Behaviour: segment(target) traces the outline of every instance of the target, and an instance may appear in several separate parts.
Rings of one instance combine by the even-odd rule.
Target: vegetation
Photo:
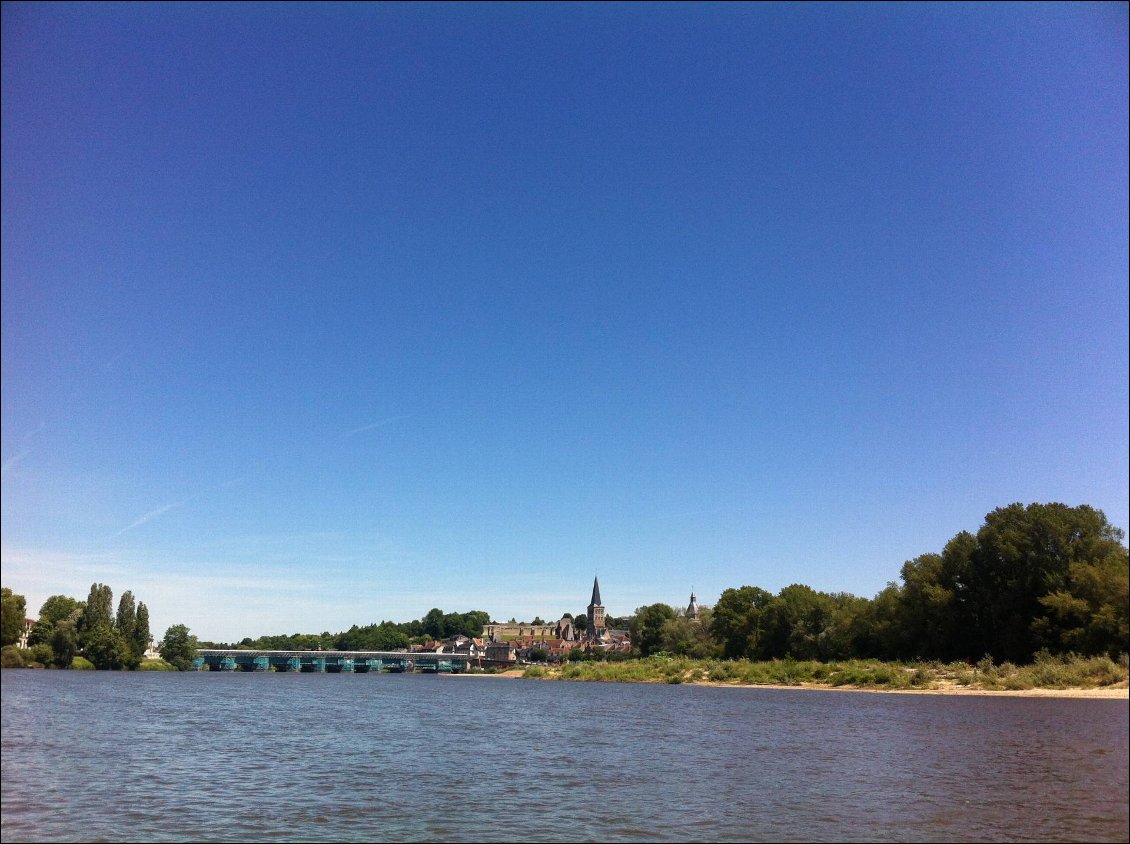
[[[5,647],[16,644],[20,638],[26,618],[26,600],[24,596],[15,594],[8,587],[2,587],[0,591],[0,645]]]
[[[143,660],[151,638],[148,610],[144,602],[136,601],[131,591],[121,594],[116,614],[112,612],[113,594],[109,585],[93,583],[85,602],[63,595],[50,596],[40,608],[39,617],[28,634],[28,648],[21,650],[14,646],[24,625],[26,601],[24,596],[13,594],[10,589],[3,588],[4,622],[15,630],[13,641],[4,648],[3,667],[43,667],[110,670],[120,669],[171,670],[173,666],[161,660]],[[188,658],[186,668],[195,656],[195,639],[191,639],[193,652]],[[19,625],[12,624],[8,620],[18,617]]]
[[[608,626],[630,628],[636,661],[622,662],[596,652],[575,650],[551,675],[582,679],[623,679],[768,683],[821,682],[836,685],[908,687],[944,681],[993,689],[1124,683],[1130,640],[1130,563],[1122,529],[1112,526],[1099,509],[1052,504],[1010,505],[990,512],[976,535],[962,530],[938,553],[926,553],[903,564],[900,584],[891,583],[872,599],[792,584],[774,594],[750,584],[724,590],[714,608],[704,607],[697,621],[662,603],[640,607],[631,618],[607,619]],[[148,609],[127,590],[113,615],[111,588],[95,582],[85,602],[54,595],[44,603],[25,652],[14,647],[24,624],[25,598],[3,589],[3,667],[30,665],[76,667],[81,659],[98,668],[138,668],[149,637]],[[279,650],[394,650],[430,638],[481,635],[487,612],[446,613],[435,607],[419,620],[403,623],[384,621],[340,633],[300,634],[243,639],[236,647]],[[163,659],[181,671],[190,666],[198,644],[185,625],[173,625],[160,644]],[[581,613],[572,620],[583,631],[589,620]]]
[[[639,608],[631,623],[635,654],[645,657],[660,651],[703,658],[711,656],[759,661],[784,660],[825,662],[854,659],[976,661],[990,653],[997,662],[1031,664],[1039,653],[1118,658],[1130,649],[1130,603],[1127,548],[1122,544],[1123,532],[1109,524],[1101,512],[1086,506],[1012,504],[989,513],[977,535],[961,532],[948,542],[942,552],[923,554],[902,566],[902,585],[891,583],[872,600],[844,593],[823,593],[801,584],[788,585],[775,595],[755,586],[726,589],[697,625],[662,603]]]
[[[170,626],[167,631],[158,649],[162,659],[180,671],[189,670],[196,655],[197,645],[196,637],[191,635],[188,628],[182,624]]]
[[[930,690],[953,687],[989,690],[1005,690],[1127,687],[1128,670],[1126,658],[1116,661],[1107,657],[1055,656],[1042,652],[1033,664],[1021,667],[1008,663],[998,665],[989,658],[973,665],[963,662],[892,663],[875,660],[853,660],[826,662],[814,660],[772,660],[766,661],[699,659],[661,654],[625,661],[599,661],[569,662],[557,667],[529,666],[522,677],[534,679],[556,679],[604,682],[682,683],[689,682],[746,685],[796,686],[811,685],[875,689]]]
[[[362,627],[356,625],[341,633],[270,635],[244,639],[234,645],[209,642],[201,643],[199,647],[208,647],[277,650],[392,650],[407,648],[410,644],[432,639],[442,639],[457,635],[480,637],[484,626],[491,618],[486,611],[472,611],[464,613],[446,613],[438,608],[434,608],[420,619],[404,623],[383,621]]]

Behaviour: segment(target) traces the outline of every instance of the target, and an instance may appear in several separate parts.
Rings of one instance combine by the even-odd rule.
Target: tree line
[[[383,621],[363,626],[353,625],[349,630],[337,633],[265,635],[254,639],[249,637],[233,644],[209,642],[201,643],[200,647],[274,650],[395,650],[428,640],[439,640],[458,635],[481,637],[483,627],[490,619],[489,613],[477,609],[464,613],[446,612],[434,607],[420,619],[404,622]]]
[[[629,627],[636,656],[665,652],[703,658],[830,660],[863,658],[976,662],[988,655],[999,662],[1030,663],[1037,653],[1121,656],[1130,650],[1130,561],[1122,530],[1110,524],[1102,512],[1089,506],[1070,507],[1059,503],[1022,505],[1017,503],[990,512],[977,533],[958,532],[939,553],[926,553],[903,564],[900,583],[892,582],[871,600],[844,592],[824,593],[802,584],[789,585],[775,594],[749,584],[724,590],[714,607],[704,607],[695,621],[663,602],[640,607],[632,617],[608,619],[608,626]],[[95,582],[85,603],[60,595],[47,599],[28,640],[34,660],[67,668],[78,655],[100,668],[137,668],[149,640],[148,610],[127,591],[113,616],[110,587]],[[278,635],[244,639],[237,644],[199,643],[183,624],[170,627],[159,647],[164,660],[183,671],[191,665],[197,646],[277,650],[396,650],[427,639],[441,639],[460,634],[477,638],[490,617],[486,612],[447,613],[435,607],[418,620],[400,623],[385,621],[336,633]],[[0,624],[4,646],[19,639],[25,614],[24,598],[4,588]],[[573,617],[580,630],[587,621],[583,614]]]
[[[700,657],[817,660],[872,658],[899,660],[977,661],[988,655],[999,662],[1030,663],[1038,652],[1118,657],[1130,651],[1130,602],[1128,553],[1122,530],[1110,524],[1099,509],[1052,504],[1011,505],[991,511],[975,535],[962,530],[938,553],[926,553],[903,564],[900,583],[892,582],[871,600],[846,593],[823,593],[801,584],[788,585],[775,595],[754,585],[727,589],[697,623],[663,603],[638,608],[631,624],[634,651],[643,656],[662,651]]]
[[[48,597],[40,609],[38,618],[28,634],[27,658],[31,663],[62,668],[70,668],[77,656],[99,669],[135,669],[140,665],[151,640],[148,610],[144,602],[137,601],[131,591],[123,592],[114,613],[112,590],[107,584],[93,583],[85,603],[64,594]],[[3,588],[2,642],[6,650],[16,643],[23,631],[26,602],[24,596],[13,594],[10,589]],[[8,651],[5,656],[6,663],[23,658]]]

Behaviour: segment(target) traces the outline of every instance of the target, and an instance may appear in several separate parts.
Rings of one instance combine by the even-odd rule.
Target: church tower
[[[605,609],[601,602],[598,579],[594,576],[594,585],[591,599],[587,609],[588,611],[589,627],[591,638],[598,638],[605,628]]]
[[[690,602],[685,613],[686,618],[697,621],[700,619],[700,612],[693,589],[690,598]]]

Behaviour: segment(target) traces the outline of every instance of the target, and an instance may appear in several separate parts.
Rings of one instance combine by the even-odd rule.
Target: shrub
[[[95,668],[94,664],[85,658],[80,656],[76,656],[72,660],[70,668],[76,670],[94,670]]]
[[[0,668],[20,668],[24,666],[24,661],[19,648],[14,645],[9,645],[3,647],[0,651]]]
[[[176,671],[175,667],[161,659],[148,659],[142,661],[138,667],[138,670],[147,671]]]

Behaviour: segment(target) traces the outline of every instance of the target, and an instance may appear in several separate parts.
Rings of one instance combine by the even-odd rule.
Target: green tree
[[[122,651],[123,657],[121,667],[134,671],[141,662],[141,651],[137,651],[135,646],[137,609],[135,600],[131,591],[128,590],[121,595],[115,622],[115,631],[124,647]]]
[[[26,617],[26,600],[25,596],[13,593],[10,588],[2,587],[0,591],[0,642],[3,646],[14,645],[18,642],[23,631]]]
[[[433,608],[422,618],[422,633],[436,640],[443,639],[446,635],[444,626],[445,614],[438,608]]]
[[[54,654],[56,667],[63,668],[70,668],[71,664],[79,649],[76,628],[77,621],[71,618],[67,618],[57,622],[53,628],[51,638],[49,643]]]
[[[54,652],[49,644],[45,643],[41,643],[29,647],[27,652],[30,658],[28,663],[39,665],[46,667],[54,664],[55,658]]]
[[[1038,641],[1051,651],[1074,652],[1086,655],[1108,654],[1112,659],[1130,651],[1130,602],[1127,598],[1130,588],[1126,547],[1112,548],[1092,558],[1075,560],[1069,563],[1065,586],[1041,598],[1040,602],[1047,612],[1033,623],[1033,631]]]
[[[766,636],[762,643],[764,653],[758,658],[789,658],[807,660],[826,658],[821,652],[821,639],[831,622],[833,605],[829,596],[800,583],[784,587],[766,608]]]
[[[78,630],[80,646],[85,649],[94,633],[104,628],[112,628],[114,619],[112,609],[112,591],[109,586],[95,582],[90,589],[87,600],[82,610],[78,625]]]
[[[662,650],[664,639],[664,625],[677,617],[676,611],[668,605],[663,603],[656,603],[651,605],[638,608],[632,622],[630,630],[633,648],[638,651],[640,655],[645,657]]]
[[[1094,594],[1097,604],[1088,599],[1087,571],[1104,573],[1120,578],[1128,565],[1122,530],[1110,525],[1103,513],[1088,506],[1070,507],[1060,503],[1022,505],[1018,503],[990,512],[976,536],[964,603],[969,607],[973,631],[969,656],[988,652],[998,659],[1021,663],[1030,661],[1035,651],[1048,645],[1062,646],[1076,638],[1070,631],[1078,627],[1078,605],[1065,605],[1060,596],[1066,594],[1089,605],[1087,616],[1101,615],[1103,600]],[[1123,579],[1112,591],[1121,593],[1116,599],[1122,607],[1128,602]],[[1111,640],[1102,650],[1125,648],[1125,644]],[[1089,647],[1098,647],[1098,641],[1091,641]],[[1097,619],[1097,630],[1104,624]],[[1102,563],[1110,557],[1112,565]]]
[[[699,620],[690,619],[680,614],[664,623],[662,630],[662,649],[671,653],[701,659],[713,657],[717,649],[711,637],[712,612],[711,608],[701,608]]]
[[[86,642],[83,648],[83,655],[99,670],[117,670],[128,666],[132,656],[128,645],[117,629],[105,624],[101,624],[96,627],[86,631]]]
[[[188,627],[179,623],[168,628],[159,646],[159,652],[164,660],[181,671],[189,670],[195,657],[198,645],[196,637],[190,634]]]
[[[130,646],[135,658],[140,661],[148,648],[151,637],[148,608],[144,602],[138,602],[132,636],[130,640]]]
[[[722,646],[724,657],[763,659],[763,638],[766,626],[764,617],[768,606],[773,600],[773,596],[765,590],[755,586],[743,586],[736,589],[725,589],[713,609],[711,632],[713,638]]]
[[[83,606],[82,602],[66,595],[55,595],[48,598],[40,608],[37,621],[33,628],[29,637],[29,644],[36,644],[42,642],[50,643],[56,625],[65,620],[69,619],[76,622]]]
[[[576,630],[583,633],[588,630],[588,618],[586,613],[580,613],[573,617],[573,623]]]

